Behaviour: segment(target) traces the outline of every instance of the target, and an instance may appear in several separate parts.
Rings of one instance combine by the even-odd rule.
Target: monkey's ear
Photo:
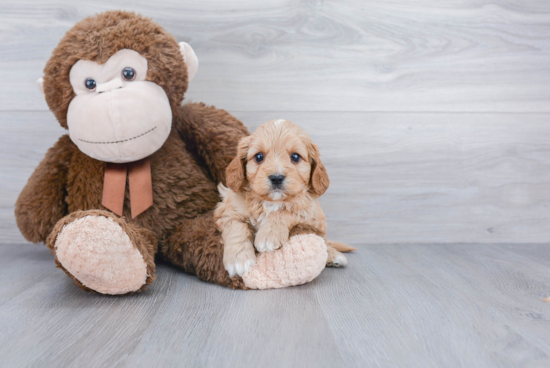
[[[194,51],[188,43],[184,42],[179,43],[181,53],[182,53],[184,61],[187,67],[188,75],[188,81],[190,82],[193,78],[197,72],[199,63],[196,55]]]
[[[43,96],[44,94],[44,88],[43,84],[44,80],[41,76],[37,81],[37,85],[39,89],[42,94]]]

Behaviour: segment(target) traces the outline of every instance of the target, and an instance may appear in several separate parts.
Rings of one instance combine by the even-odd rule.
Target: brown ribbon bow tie
[[[134,218],[153,205],[153,197],[151,173],[151,167],[149,157],[135,162],[119,164],[115,163],[106,163],[102,202],[101,204],[121,217],[123,213],[123,207],[125,196],[127,171],[128,175],[131,209],[131,216]]]

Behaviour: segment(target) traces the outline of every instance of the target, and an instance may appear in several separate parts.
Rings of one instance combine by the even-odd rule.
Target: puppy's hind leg
[[[346,256],[340,252],[347,252],[356,251],[357,249],[344,243],[339,242],[330,240],[326,240],[327,246],[328,256],[327,263],[327,267],[342,267],[346,266],[348,262]]]
[[[328,257],[327,260],[326,266],[329,267],[342,267],[346,266],[348,262],[347,259],[344,254],[341,253],[331,246],[327,246]]]
[[[336,241],[330,240],[326,240],[327,246],[331,247],[340,252],[344,253],[354,251],[358,250],[357,249],[344,243],[343,243]]]

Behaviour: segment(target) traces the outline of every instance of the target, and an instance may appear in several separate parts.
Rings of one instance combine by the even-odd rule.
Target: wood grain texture
[[[549,244],[489,245],[410,245],[360,246],[358,252],[349,255],[349,266],[345,269],[327,269],[311,284],[279,290],[261,291],[236,291],[205,283],[168,266],[160,266],[157,281],[148,291],[133,296],[109,297],[83,292],[60,270],[53,267],[53,257],[45,247],[25,244],[0,245],[0,366],[65,366],[69,367],[126,366],[299,367],[379,367],[396,366],[419,367],[542,367],[550,365],[550,337],[548,304],[541,301],[549,292],[550,277],[547,266],[550,262]]]
[[[320,200],[327,215],[329,237],[355,244],[408,243],[428,242],[443,243],[546,242],[550,237],[550,160],[548,115],[541,114],[353,113],[239,113],[235,114],[252,129],[261,122],[280,117],[291,120],[304,128],[318,145],[331,179],[331,187]]]
[[[362,0],[212,0],[106,1],[0,0],[0,219],[0,366],[96,367],[100,366],[315,367],[546,367],[550,365],[549,304],[541,301],[550,295],[550,211],[550,126],[550,2],[533,0],[386,1]],[[200,59],[200,68],[188,91],[187,100],[202,101],[229,110],[253,129],[266,120],[285,117],[303,127],[318,145],[331,178],[331,187],[321,201],[327,215],[330,237],[358,245],[346,269],[326,269],[314,282],[300,287],[265,291],[235,291],[202,282],[167,265],[159,265],[157,282],[147,291],[134,296],[108,297],[83,292],[55,266],[47,247],[25,244],[14,222],[13,205],[24,184],[49,147],[63,134],[34,84],[57,42],[69,28],[84,17],[109,9],[135,10],[158,21],[180,41],[190,42]]]
[[[200,61],[199,73],[191,86],[188,97],[234,110],[253,111],[409,111],[550,112],[550,62],[550,3],[545,1],[491,0],[466,0],[450,2],[417,1],[333,0],[203,1],[159,0],[78,1],[24,0],[13,2],[3,0],[0,4],[1,11],[0,62],[0,110],[46,110],[46,105],[34,85],[57,42],[72,25],[87,16],[109,9],[135,10],[158,21],[179,40],[189,42],[195,49]]]
[[[78,19],[111,8],[131,9],[152,17],[177,37],[192,44],[200,59],[200,71],[191,85],[187,100],[203,101],[233,112],[251,128],[280,115],[306,128],[320,146],[332,178],[332,187],[322,200],[329,220],[329,235],[352,243],[479,242],[545,242],[550,234],[548,158],[548,127],[550,67],[550,3],[537,1],[504,1],[464,0],[451,3],[388,1],[210,1],[115,1],[22,1],[16,3],[0,1],[0,86],[0,128],[3,132],[0,162],[0,242],[22,242],[12,215],[15,198],[45,151],[62,132],[53,119],[34,83],[58,40]]]
[[[321,112],[233,112],[252,130],[265,121],[279,117],[291,120],[305,129],[320,147],[322,158],[331,178],[331,187],[321,199],[328,221],[328,233],[331,238],[356,244],[416,243],[420,242],[447,243],[543,242],[550,239],[550,160],[548,114],[347,113]],[[0,243],[23,242],[15,223],[12,206],[26,181],[47,150],[64,131],[59,127],[51,113],[29,112],[0,113],[0,129],[6,134],[0,135],[0,170],[3,174],[0,183]]]

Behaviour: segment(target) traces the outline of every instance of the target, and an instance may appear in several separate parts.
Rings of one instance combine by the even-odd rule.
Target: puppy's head
[[[280,119],[270,121],[258,127],[252,135],[244,138],[239,142],[238,153],[226,170],[227,186],[236,192],[245,190],[262,199],[272,201],[290,199],[295,196],[308,191],[312,194],[319,196],[325,192],[329,185],[328,175],[321,161],[318,149],[309,136],[296,125],[288,121]]]

